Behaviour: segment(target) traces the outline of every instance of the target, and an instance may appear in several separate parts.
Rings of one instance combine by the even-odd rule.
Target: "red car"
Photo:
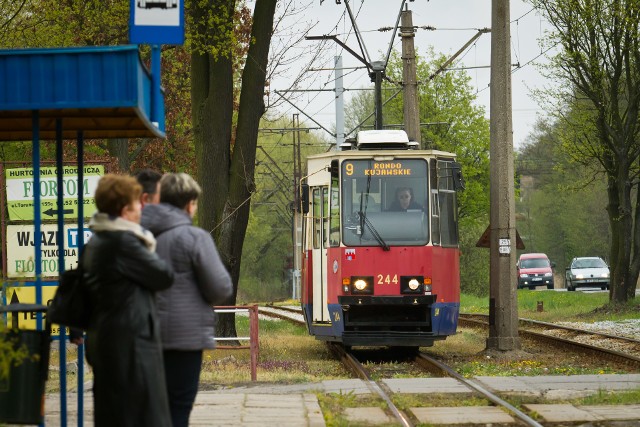
[[[542,253],[530,253],[521,255],[517,263],[517,272],[518,276],[517,289],[526,288],[533,289],[538,286],[545,286],[549,289],[554,289],[554,280],[552,268],[556,265],[550,261],[546,254]]]

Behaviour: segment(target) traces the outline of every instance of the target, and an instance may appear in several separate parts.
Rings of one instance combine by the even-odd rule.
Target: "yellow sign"
[[[17,303],[36,304],[36,288],[34,282],[28,282],[25,284],[18,284],[6,287],[6,304]],[[13,316],[18,316],[18,329],[27,329],[36,330],[36,312],[21,312],[19,313],[7,313],[7,326],[12,325],[13,320]],[[56,292],[58,282],[42,282],[42,300],[41,304],[48,306]],[[59,325],[52,325],[52,335],[59,335],[60,329]],[[47,313],[43,313],[43,323]],[[67,327],[66,332],[70,333]]]

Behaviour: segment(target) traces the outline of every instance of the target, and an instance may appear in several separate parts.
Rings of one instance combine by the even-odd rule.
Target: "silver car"
[[[610,280],[610,271],[605,261],[598,257],[577,257],[572,260],[570,267],[566,268],[565,281],[565,285],[568,291],[574,291],[578,287],[599,287],[604,290],[609,288]]]

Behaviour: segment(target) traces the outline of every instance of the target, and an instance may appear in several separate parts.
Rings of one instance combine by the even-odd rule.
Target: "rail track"
[[[567,348],[571,350],[589,354],[601,358],[628,366],[633,369],[640,370],[640,341],[632,338],[585,330],[527,319],[519,319],[519,336],[549,345]],[[459,325],[489,327],[489,316],[477,314],[469,315],[460,313],[459,320]],[[565,337],[559,336],[549,331],[560,331]]]
[[[640,358],[634,355],[578,342],[549,335],[549,331],[560,331],[564,334],[574,334],[580,336],[590,335],[593,341],[611,340],[623,343],[630,348],[629,352],[640,352],[640,341],[632,338],[621,337],[609,334],[582,330],[543,322],[521,319],[519,335],[557,346],[566,346],[575,351],[594,353],[601,357],[621,362],[640,369]],[[421,368],[435,375],[443,377],[451,377],[482,397],[513,416],[519,425],[533,426],[538,427],[542,425],[528,414],[515,407],[492,392],[479,382],[473,379],[466,378],[444,363],[420,352],[413,358],[406,359],[410,363],[414,363]],[[378,381],[372,379],[372,371],[361,363],[356,355],[363,352],[355,352],[345,349],[341,344],[327,343],[328,347],[354,376],[364,381],[373,394],[380,396],[386,403],[389,411],[401,426],[413,426],[417,424],[417,418],[409,411],[405,412],[396,407],[391,397],[393,393],[382,380]],[[292,322],[298,325],[304,325],[301,308],[267,306],[259,309],[260,314],[281,319]],[[460,324],[488,328],[488,316],[478,315],[460,315]],[[533,331],[543,329],[546,333]]]
[[[290,322],[299,326],[304,326],[305,324],[302,313],[302,310],[289,307],[277,306],[260,306],[258,309],[259,314],[264,316],[276,318]]]
[[[343,346],[333,343],[326,343],[329,348],[342,362],[346,368],[356,376],[364,381],[372,392],[380,396],[386,403],[390,411],[396,419],[403,426],[409,427],[416,424],[410,420],[409,416],[397,408],[390,397],[390,393],[383,385],[372,379],[368,371],[350,351],[346,351]]]
[[[519,334],[523,337],[549,345],[567,348],[573,351],[591,354],[598,357],[628,366],[633,369],[640,370],[640,340],[633,338],[586,330],[528,319],[519,319]],[[282,319],[304,327],[304,322],[301,309],[283,306],[269,306],[258,308],[261,314]],[[458,323],[462,326],[479,326],[485,328],[489,327],[489,316],[480,314],[460,314]]]
[[[498,407],[513,415],[524,425],[534,427],[543,427],[537,421],[504,400],[473,380],[465,378],[447,365],[423,353],[418,353],[415,359],[415,363],[431,373],[436,372],[443,376],[447,376],[455,379]],[[391,399],[392,393],[384,383],[373,380],[369,371],[358,359],[354,352],[348,351],[342,346],[338,344],[330,343],[328,347],[352,374],[364,381],[372,392],[380,396],[386,403],[391,413],[402,426],[412,426],[418,423],[410,415],[397,408]]]

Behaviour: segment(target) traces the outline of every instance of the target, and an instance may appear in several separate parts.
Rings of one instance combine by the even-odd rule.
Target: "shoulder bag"
[[[59,280],[59,285],[50,305],[47,314],[48,320],[53,323],[79,329],[86,330],[88,327],[91,311],[87,289],[84,285],[82,261],[82,255],[78,263],[78,268],[66,271],[61,274]]]

